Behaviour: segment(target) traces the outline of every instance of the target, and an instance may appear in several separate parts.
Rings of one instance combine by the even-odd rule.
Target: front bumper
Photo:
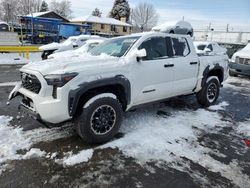
[[[34,75],[38,78],[41,83],[42,86],[40,92],[37,94],[21,86],[22,87],[17,87],[16,91],[12,92],[13,93],[19,93],[16,95],[20,95],[23,98],[21,104],[19,108],[26,112],[32,117],[37,120],[41,122],[45,122],[51,124],[59,124],[66,121],[71,119],[71,116],[69,115],[68,106],[68,87],[57,88],[57,98],[55,99],[52,95],[53,91],[53,87],[48,85],[46,81],[43,77],[39,72],[33,71],[25,70],[25,72]]]
[[[229,65],[230,73],[233,74],[241,75],[250,76],[250,65],[241,64],[235,63],[230,62]]]

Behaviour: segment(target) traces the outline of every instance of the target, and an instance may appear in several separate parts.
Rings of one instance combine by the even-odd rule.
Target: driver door
[[[131,74],[133,78],[132,89],[134,98],[133,100],[135,105],[146,103],[159,100],[170,97],[172,94],[172,90],[173,86],[172,83],[173,79],[173,75],[171,59],[168,58],[168,54],[166,37],[153,37],[146,40],[140,45],[139,49],[145,49],[148,55],[139,62],[135,63],[135,67],[133,69]]]

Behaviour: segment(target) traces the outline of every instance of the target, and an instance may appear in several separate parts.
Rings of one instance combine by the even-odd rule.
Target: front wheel
[[[199,103],[200,104],[203,106],[208,107],[214,104],[217,100],[219,96],[220,90],[220,83],[218,77],[214,76],[207,78],[206,82],[202,88],[202,90],[197,93],[196,96]]]
[[[237,77],[239,76],[231,71],[229,71],[229,76],[233,77]]]
[[[121,105],[117,99],[105,96],[102,98],[96,97],[96,99],[86,106],[86,104],[82,106],[83,110],[80,116],[76,118],[75,122],[76,130],[81,138],[89,143],[98,143],[96,144],[104,143],[112,139],[116,135],[120,128],[123,116],[123,113]]]

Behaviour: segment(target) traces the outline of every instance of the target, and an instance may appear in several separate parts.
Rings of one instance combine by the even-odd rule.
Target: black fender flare
[[[131,99],[131,87],[130,83],[128,79],[122,75],[118,75],[114,77],[113,77],[96,80],[89,82],[85,82],[81,84],[80,84],[78,88],[74,90],[70,90],[68,98],[68,108],[70,117],[75,115],[77,110],[78,104],[82,95],[88,91],[92,89],[104,86],[119,84],[123,86],[125,90],[125,93],[127,104],[129,104]]]
[[[210,70],[210,65],[208,65],[205,69],[203,73],[203,76],[201,84],[202,88],[205,84],[207,79],[210,72],[215,70],[219,70],[222,71],[222,75],[223,73],[222,77],[224,78],[224,68],[218,64],[217,64],[211,69]]]

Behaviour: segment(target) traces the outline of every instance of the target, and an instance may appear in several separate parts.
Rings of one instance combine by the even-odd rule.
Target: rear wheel
[[[214,76],[210,76],[212,77],[207,78],[207,80],[203,87],[201,91],[200,91],[196,94],[198,102],[203,106],[208,107],[211,105],[215,104],[219,96],[220,90],[220,83],[218,77]]]
[[[117,99],[109,97],[105,97],[101,98],[98,98],[92,102],[86,106],[82,105],[83,110],[80,116],[76,118],[75,122],[76,130],[80,137],[84,140],[90,143],[104,143],[112,139],[116,135],[120,128],[123,116],[123,113],[121,105]]]

